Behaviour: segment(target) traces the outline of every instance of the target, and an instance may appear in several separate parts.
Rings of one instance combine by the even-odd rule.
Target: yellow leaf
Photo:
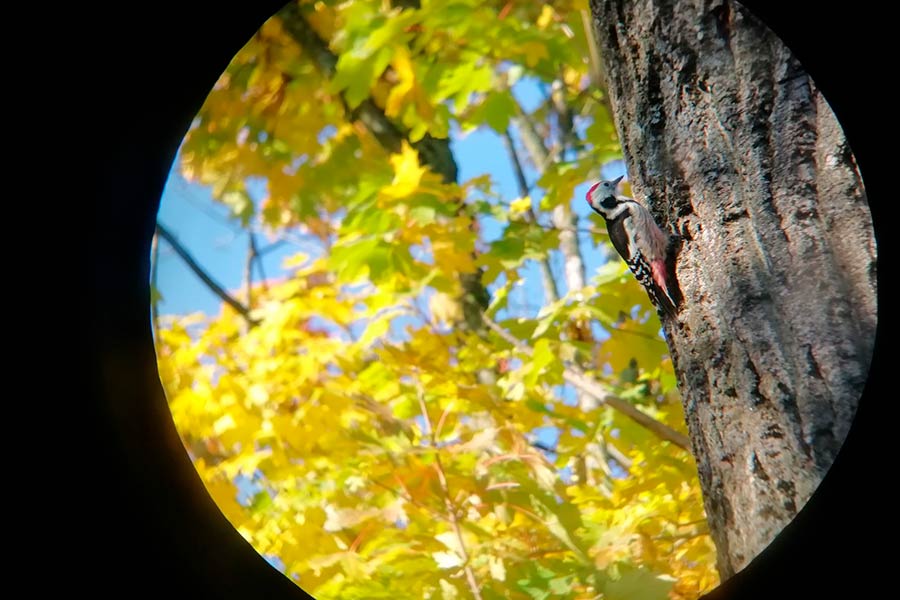
[[[264,385],[258,384],[253,384],[248,390],[248,398],[252,404],[262,406],[268,401],[269,396]]]
[[[336,15],[334,9],[330,6],[322,2],[317,2],[313,4],[314,10],[305,12],[304,18],[308,20],[312,28],[324,39],[330,39],[336,27]],[[274,22],[280,24],[280,20],[273,18],[268,20],[267,24]]]
[[[475,271],[475,265],[471,253],[462,247],[460,236],[453,240],[432,240],[432,253],[434,257],[435,264],[441,268],[449,272],[466,273],[471,273]]]
[[[446,600],[454,600],[459,597],[459,593],[456,587],[453,586],[450,582],[445,579],[440,579],[439,582],[442,594],[442,598]]]
[[[391,90],[387,98],[385,106],[385,114],[389,117],[396,117],[399,113],[405,99],[413,89],[415,76],[413,71],[413,67],[408,49],[404,46],[396,46],[391,63],[398,77],[399,81]]]
[[[377,508],[371,507],[361,509],[349,508],[336,508],[332,505],[329,505],[324,508],[327,516],[326,522],[323,526],[324,531],[334,532],[353,527],[365,521],[377,516],[381,513]]]
[[[498,581],[504,581],[506,577],[506,570],[502,558],[493,556],[488,558],[489,566],[489,570],[492,578]]]
[[[418,152],[404,140],[400,154],[393,154],[390,160],[395,173],[391,186],[382,190],[382,194],[390,198],[398,198],[405,197],[413,193],[418,187],[421,180],[428,168],[419,165]]]
[[[462,548],[458,536],[454,532],[446,531],[433,536],[449,549],[455,552],[462,553]]]
[[[302,252],[298,253],[284,258],[282,262],[282,268],[289,269],[295,267],[300,267],[304,266],[311,256]]]
[[[543,58],[548,58],[549,56],[546,46],[542,43],[535,41],[530,41],[522,44],[521,48],[525,56],[525,61],[527,66],[532,67],[536,66],[539,61]]]
[[[230,414],[226,414],[215,421],[213,425],[213,430],[216,435],[219,436],[226,431],[227,431],[237,426],[233,418]]]
[[[432,556],[439,568],[446,569],[457,567],[462,565],[463,561],[459,555],[454,552],[440,552],[433,552]]]
[[[512,201],[510,204],[510,213],[513,215],[520,215],[526,213],[532,206],[532,201],[529,195]]]
[[[542,29],[546,29],[548,25],[552,22],[554,15],[554,11],[552,7],[547,4],[545,4],[542,9],[541,14],[538,18],[536,22],[538,28]]]
[[[396,317],[405,314],[405,311],[397,309],[388,311],[381,315],[371,320],[368,324],[364,332],[360,337],[357,343],[360,347],[369,347],[375,340],[380,339],[388,332],[392,321]]]

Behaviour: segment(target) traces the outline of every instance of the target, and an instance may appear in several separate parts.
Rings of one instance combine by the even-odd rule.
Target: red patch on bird
[[[667,288],[666,283],[666,270],[664,260],[656,260],[651,262],[651,266],[652,276],[655,282],[664,292]]]
[[[600,181],[591,186],[585,196],[588,203],[589,204],[591,204],[591,195],[594,190],[600,185]]]

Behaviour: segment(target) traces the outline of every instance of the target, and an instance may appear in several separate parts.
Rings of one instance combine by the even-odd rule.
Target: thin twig
[[[249,313],[249,309],[235,299],[220,285],[212,279],[190,254],[166,228],[162,224],[157,223],[156,230],[160,237],[168,243],[202,282],[217,296],[224,302],[230,306],[237,312],[252,326],[258,325],[259,321],[252,318]]]
[[[520,133],[531,156],[533,163],[545,167],[552,163],[557,163],[564,154],[567,142],[574,137],[572,114],[565,98],[565,85],[558,78],[553,85],[550,98],[550,108],[558,115],[559,131],[558,151],[548,151],[529,115],[518,105]],[[577,233],[578,219],[568,203],[561,203],[551,210],[551,222],[559,232],[559,247],[563,260],[562,274],[569,294],[581,289],[586,285],[586,271],[585,262],[581,252]],[[583,392],[578,393],[578,404],[584,409],[593,408]]]
[[[285,31],[300,45],[305,55],[309,57],[319,72],[329,79],[334,78],[338,58],[331,50],[328,45],[311,26],[298,3],[290,2],[278,13]],[[391,153],[399,153],[404,140],[409,141],[409,132],[394,122],[375,103],[371,98],[366,98],[351,110],[343,94],[338,94],[351,121],[361,121],[381,145]],[[419,140],[410,144],[418,151],[423,163],[427,165],[448,183],[457,181],[458,170],[447,140],[437,139],[427,134]]]
[[[532,224],[547,230],[554,230],[564,232],[571,232],[586,233],[600,235],[608,235],[608,231],[604,229],[600,229],[592,227],[575,227],[567,226],[559,227],[553,224],[545,224],[538,222]]]
[[[531,118],[519,104],[516,105],[518,115],[513,117],[513,121],[517,126],[518,131],[523,144],[530,155],[535,168],[539,173],[543,173],[544,169],[551,163],[553,158],[547,150],[540,135],[537,131],[535,124]]]
[[[432,426],[428,413],[421,387],[418,388],[417,396],[427,433],[431,438],[431,442],[435,449],[434,454],[435,459],[434,466],[443,495],[449,521],[458,541],[460,554],[463,562],[466,579],[473,596],[477,600],[482,600],[479,584],[470,563],[470,557],[467,551],[456,508],[451,497],[449,486],[437,446],[436,431]]]
[[[573,365],[564,365],[563,374],[564,380],[596,399],[599,403],[604,403],[652,432],[662,439],[666,440],[685,450],[690,451],[690,441],[688,437],[665,424],[642,412],[626,401],[614,395],[606,388],[594,380],[578,367]],[[485,322],[488,327],[521,352],[528,355],[532,354],[531,348],[510,334],[490,318],[485,315]]]
[[[503,137],[506,148],[514,167],[514,171],[519,185],[519,192],[520,196],[524,197],[528,196],[530,188],[529,187],[509,129],[507,127]],[[559,300],[559,292],[557,284],[552,272],[548,258],[542,258],[537,261],[540,268],[545,291],[547,295],[547,299],[551,303]],[[531,206],[526,213],[526,221],[532,223],[537,223],[537,218]]]
[[[174,185],[178,186],[179,197],[183,199],[211,220],[227,228],[234,234],[238,234],[245,230],[260,235],[268,236],[271,232],[267,231],[262,227],[251,223],[245,226],[238,224],[232,219],[213,210],[207,205],[206,201],[196,196],[190,182],[182,178],[176,180]],[[305,238],[298,237],[291,233],[282,230],[278,232],[279,239],[260,251],[259,254],[264,254],[276,248],[285,243],[289,243],[299,248],[306,248],[311,242],[321,246],[321,240],[315,236],[309,235]]]
[[[251,311],[253,306],[252,297],[252,275],[253,263],[256,257],[255,246],[253,239],[253,234],[248,232],[248,248],[247,257],[245,262],[244,277],[246,305]]]
[[[250,239],[250,251],[253,255],[253,260],[256,264],[257,270],[260,276],[260,283],[265,293],[268,293],[268,285],[261,254],[256,243],[255,236],[252,232],[248,232]],[[250,304],[248,299],[248,301],[248,307]]]
[[[605,328],[612,331],[616,331],[637,336],[656,341],[659,341],[659,337],[655,335],[649,334],[644,332],[625,329],[618,327],[610,326]]]
[[[409,495],[407,493],[401,492],[375,479],[370,479],[371,483],[395,495],[415,507],[421,510],[434,518],[441,519],[445,516],[420,502],[419,502]],[[400,482],[402,487],[405,489],[405,485]]]
[[[629,470],[633,462],[631,459],[626,456],[617,448],[612,444],[605,440],[604,439],[603,443],[607,453],[625,470]]]
[[[652,432],[662,439],[666,440],[683,449],[690,452],[691,448],[689,438],[665,424],[642,412],[626,401],[613,395],[602,386],[583,372],[579,367],[569,366],[564,369],[563,377],[566,381],[623,414]]]
[[[261,257],[277,249],[289,240],[283,239],[279,239],[274,242],[262,248],[257,250],[257,255]]]
[[[434,137],[427,133],[416,141],[411,141],[411,132],[403,125],[395,122],[370,98],[364,99],[352,110],[343,93],[338,95],[346,110],[348,120],[361,123],[385,150],[393,154],[399,153],[404,143],[411,145],[417,152],[422,164],[441,177],[443,183],[456,183],[458,178],[458,168],[448,139]],[[317,70],[329,80],[335,76],[338,58],[331,50],[326,41],[322,39],[307,20],[302,8],[296,2],[290,2],[278,13],[285,31],[299,44],[304,54],[311,59]],[[484,329],[480,318],[490,301],[489,295],[481,280],[481,269],[473,273],[461,273],[458,277],[464,291],[460,299],[463,311],[462,317],[454,324],[457,328],[478,331]],[[456,205],[456,215],[469,218],[470,228],[474,229],[476,222],[463,198],[458,198]],[[474,248],[469,252],[473,260],[478,257]]]
[[[513,164],[514,170],[519,188],[520,195],[524,197],[530,193],[530,187],[528,184],[517,152],[509,128],[504,131],[504,143]]]

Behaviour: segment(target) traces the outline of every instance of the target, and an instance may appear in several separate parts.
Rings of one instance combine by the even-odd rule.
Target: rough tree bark
[[[686,303],[676,322],[664,328],[677,373],[722,578],[730,577],[762,551],[805,504],[833,461],[851,425],[870,364],[876,328],[876,286],[874,234],[864,188],[852,154],[833,112],[790,50],[743,6],[723,0],[590,0],[617,128],[635,195],[649,206],[660,222],[686,236],[676,267]]]

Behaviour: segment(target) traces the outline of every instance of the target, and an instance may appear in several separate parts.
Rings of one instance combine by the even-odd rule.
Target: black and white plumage
[[[588,190],[586,197],[589,207],[605,219],[611,242],[637,279],[646,290],[653,304],[666,315],[674,319],[681,301],[681,296],[675,276],[673,247],[678,238],[665,232],[659,228],[651,214],[644,206],[632,199],[616,194],[617,187],[623,176],[614,180],[597,182]]]

